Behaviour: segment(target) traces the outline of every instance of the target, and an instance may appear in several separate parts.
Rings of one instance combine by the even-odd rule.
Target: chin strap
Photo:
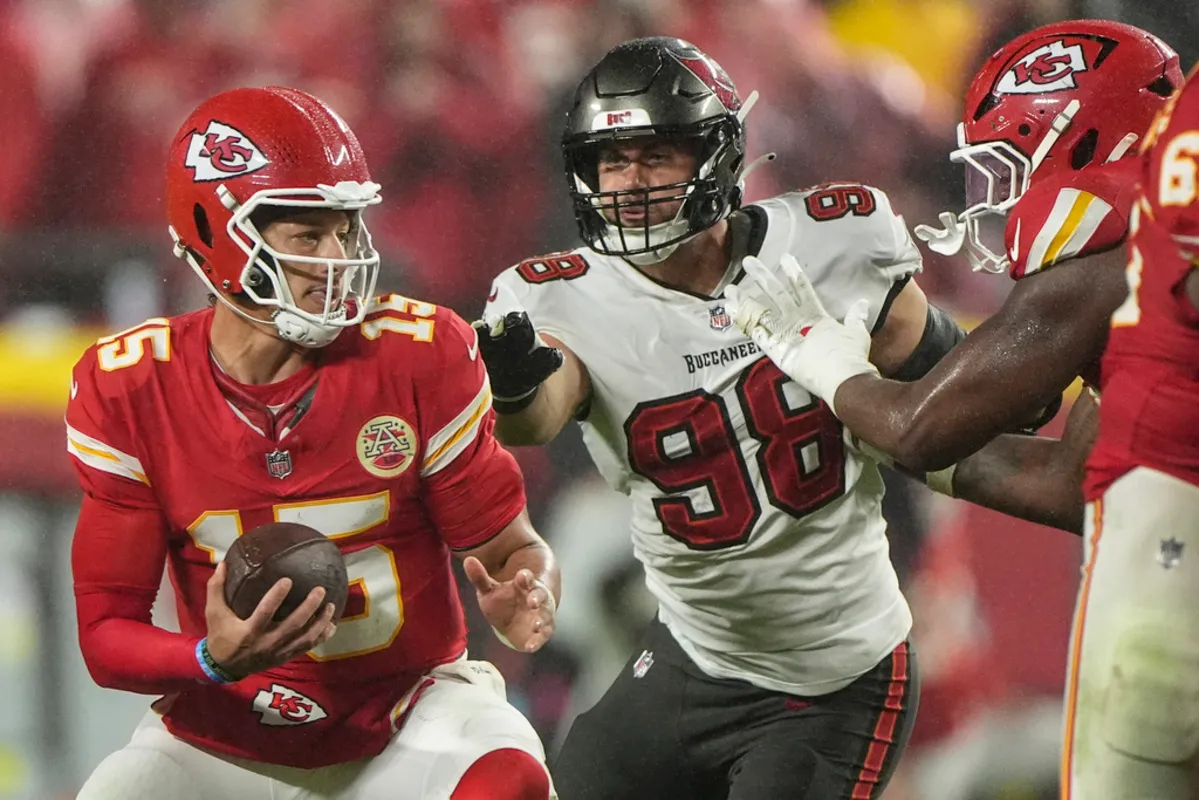
[[[777,158],[777,154],[772,152],[758,157],[751,162],[743,171],[741,177],[741,184],[745,181],[751,173],[761,166],[773,161]]]
[[[736,114],[737,122],[743,125],[749,113],[759,99],[760,96],[758,90],[752,90]]]
[[[1031,166],[1030,175],[1034,173],[1041,164],[1051,148],[1069,127],[1081,104],[1078,99],[1074,99],[1055,117],[1050,126],[1050,130],[1041,141],[1030,159]]]
[[[337,326],[321,325],[305,319],[287,310],[281,309],[274,313],[271,320],[280,338],[292,343],[308,348],[322,348],[334,341],[343,329]]]

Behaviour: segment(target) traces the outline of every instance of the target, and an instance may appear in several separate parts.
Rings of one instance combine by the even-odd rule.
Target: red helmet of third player
[[[1133,155],[1154,117],[1183,81],[1177,54],[1156,36],[1133,26],[1108,21],[1082,20],[1048,24],[1014,39],[991,56],[969,86],[958,134],[958,148],[950,155],[953,162],[966,164],[966,209],[961,216],[974,268],[1000,273],[1007,263],[1001,246],[997,251],[980,237],[979,220],[1007,213],[1033,181],[1064,170],[1075,170]]]
[[[244,300],[275,309],[271,320],[281,337],[310,347],[328,344],[342,328],[361,322],[377,278],[379,257],[361,220],[361,210],[380,201],[378,184],[372,182],[359,141],[343,120],[323,102],[299,90],[281,87],[234,89],[203,102],[183,124],[174,140],[167,165],[167,209],[176,255],[186,260],[217,297],[243,316]],[[273,217],[318,208],[344,210],[351,216],[353,237],[342,260],[276,253],[262,238],[259,226]],[[314,314],[297,306],[280,269],[283,258],[290,262],[310,262],[318,269],[327,269],[328,285],[323,312]]]

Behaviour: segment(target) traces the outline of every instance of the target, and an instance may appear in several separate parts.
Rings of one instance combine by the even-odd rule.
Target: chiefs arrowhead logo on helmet
[[[1044,44],[1033,44],[1032,48],[1018,55],[1012,64],[1002,73],[994,88],[996,94],[1038,94],[1078,88],[1077,76],[1098,66],[1102,56],[1112,43],[1103,40],[1079,37],[1074,38],[1064,37]]]
[[[269,162],[258,147],[244,133],[212,119],[204,132],[193,131],[185,159],[185,166],[192,169],[195,182],[228,179],[251,173],[265,167]]]

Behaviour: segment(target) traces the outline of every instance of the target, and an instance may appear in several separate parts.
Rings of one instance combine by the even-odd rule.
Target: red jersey
[[[514,460],[494,439],[489,386],[474,331],[452,311],[395,296],[376,301],[367,319],[316,353],[316,366],[271,387],[240,387],[245,395],[295,394],[276,425],[271,413],[251,414],[230,395],[232,380],[219,371],[209,352],[210,309],[170,319],[155,319],[93,345],[75,367],[67,416],[68,445],[86,496],[73,556],[82,644],[90,668],[119,673],[106,684],[166,695],[156,705],[175,736],[237,757],[309,768],[378,754],[394,731],[396,706],[426,670],[465,653],[465,623],[450,565],[450,550],[473,548],[499,532],[525,508],[524,486]],[[344,556],[351,584],[350,600],[334,637],[292,663],[225,685],[210,684],[184,657],[205,632],[206,583],[229,546],[242,532],[275,520],[308,524],[335,540]],[[118,660],[145,661],[144,647],[125,648],[96,634],[115,614],[92,609],[138,598],[121,616],[146,622],[166,558],[175,592],[183,637],[167,634],[174,672],[151,684],[136,683],[138,669]]]
[[[1196,424],[1196,399],[1199,395],[1199,315],[1186,294],[1185,281],[1199,254],[1199,200],[1195,177],[1199,146],[1199,87],[1193,79],[1184,86],[1155,144],[1145,153],[1143,190],[1134,212],[1127,271],[1130,293],[1124,304],[1113,313],[1108,345],[1104,355],[1099,436],[1087,464],[1086,498],[1097,499],[1116,479],[1138,466],[1145,466],[1199,485],[1199,428]]]
[[[1129,214],[1140,177],[1139,159],[1128,158],[1075,171],[1063,172],[1034,182],[1008,213],[1005,225],[1005,246],[1011,263],[1010,276],[1017,281],[1062,261],[1106,250],[1121,243],[1127,234]]]

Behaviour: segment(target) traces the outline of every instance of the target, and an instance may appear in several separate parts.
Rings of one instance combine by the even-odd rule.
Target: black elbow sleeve
[[[928,373],[952,348],[965,339],[966,333],[947,312],[930,304],[922,338],[908,358],[891,377],[896,380],[907,382],[916,381]]]

